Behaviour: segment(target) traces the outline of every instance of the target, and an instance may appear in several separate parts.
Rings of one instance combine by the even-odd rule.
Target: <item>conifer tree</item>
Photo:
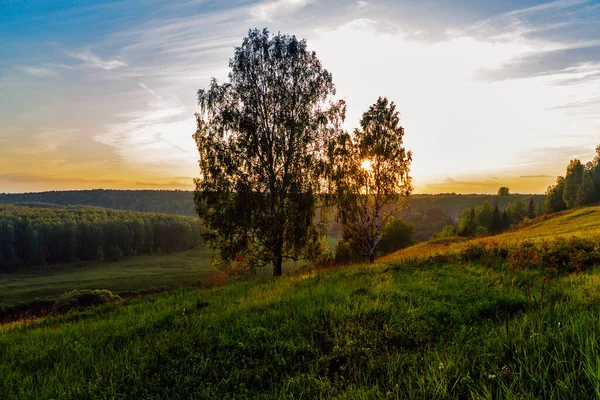
[[[526,213],[527,218],[531,219],[531,220],[535,218],[536,216],[536,210],[534,202],[532,197],[529,202],[528,204],[527,211],[527,215]]]
[[[591,204],[594,200],[594,184],[592,178],[592,176],[590,172],[584,169],[581,184],[577,192],[577,205],[580,206]]]

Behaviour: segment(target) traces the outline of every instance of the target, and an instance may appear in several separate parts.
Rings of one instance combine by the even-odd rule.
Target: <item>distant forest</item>
[[[194,209],[193,192],[189,191],[167,190],[111,190],[98,189],[94,190],[62,191],[54,191],[34,193],[10,194],[0,194],[0,204],[29,203],[48,203],[69,206],[81,205],[102,207],[111,209],[144,212],[151,212],[192,216],[197,216]]]
[[[120,210],[144,212],[154,212],[190,216],[196,216],[192,191],[142,190],[99,190],[63,191],[55,191],[35,193],[11,194],[0,194],[0,204],[47,203],[69,206],[94,206]],[[449,225],[457,225],[462,212],[467,209],[480,206],[487,201],[492,204],[498,202],[502,209],[510,202],[521,201],[527,203],[532,197],[536,204],[544,201],[545,195],[533,195],[511,194],[499,201],[498,195],[483,195],[473,194],[463,195],[452,193],[431,195],[427,194],[410,196],[406,207],[401,215],[404,220],[414,226],[414,238],[418,241],[426,241]],[[333,221],[330,230],[330,235],[337,236],[341,227]]]
[[[28,206],[0,205],[0,267],[26,266],[89,260],[95,260],[99,263],[106,261],[117,261],[124,256],[133,256],[145,253],[180,251],[196,246],[201,243],[201,232],[199,219],[191,217],[115,210],[91,207],[67,207],[29,202]]]

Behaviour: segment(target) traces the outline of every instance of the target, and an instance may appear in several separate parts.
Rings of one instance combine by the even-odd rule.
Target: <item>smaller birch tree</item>
[[[342,225],[342,237],[359,254],[373,263],[382,235],[382,228],[390,218],[399,212],[406,198],[412,191],[411,177],[409,176],[412,153],[403,147],[404,130],[400,125],[399,114],[394,103],[380,97],[362,116],[360,123],[360,129],[356,129],[352,135],[345,133],[338,137],[333,154],[333,180],[338,202],[338,219]]]

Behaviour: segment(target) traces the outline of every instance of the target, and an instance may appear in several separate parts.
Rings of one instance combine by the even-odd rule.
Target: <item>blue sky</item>
[[[534,1],[319,1],[313,0],[215,1],[188,0],[58,1],[0,0],[0,192],[99,187],[146,188],[191,188],[191,180],[197,173],[197,153],[192,140],[196,90],[205,87],[211,77],[226,80],[228,59],[249,28],[265,28],[304,37],[332,73],[340,96],[348,101],[347,129],[356,127],[361,113],[382,94],[397,102],[406,132],[406,143],[414,152],[413,174],[417,191],[491,192],[506,183],[516,191],[543,192],[572,158],[591,159],[600,135],[600,2],[580,0]]]

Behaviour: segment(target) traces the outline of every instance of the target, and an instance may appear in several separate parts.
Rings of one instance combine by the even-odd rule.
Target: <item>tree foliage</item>
[[[55,205],[71,206],[78,205],[83,205],[130,211],[151,212],[192,216],[197,216],[194,208],[193,195],[191,191],[171,190],[117,190],[95,189],[93,190],[54,191],[31,193],[0,194],[0,204],[24,204],[34,206],[36,205],[31,203],[44,203],[37,205],[46,208]]]
[[[312,257],[304,250],[314,246],[322,235],[321,227],[314,220],[319,195],[325,189],[322,185],[330,165],[327,161],[327,148],[339,131],[345,115],[344,101],[334,102],[335,87],[330,73],[323,68],[315,53],[308,50],[305,41],[283,34],[272,35],[266,30],[251,30],[240,46],[236,48],[229,64],[230,70],[228,82],[220,84],[213,78],[208,89],[198,91],[198,101],[202,110],[197,116],[197,130],[194,136],[199,153],[200,178],[196,180],[195,203],[197,211],[208,229],[207,238],[212,246],[219,249],[220,258],[227,263],[242,253],[254,265],[273,264],[274,275],[281,275],[282,259],[287,258],[296,259]]]
[[[200,224],[198,218],[159,214],[128,212],[91,207],[56,207],[48,208],[7,205],[0,205],[0,266],[5,267],[35,265],[69,262],[77,260],[95,260],[100,264],[106,259],[114,260],[124,256],[132,256],[144,253],[179,251],[191,248],[199,244],[201,240]]]
[[[596,155],[591,161],[584,165],[577,159],[571,160],[567,168],[565,176],[561,176],[557,177],[556,184],[549,187],[546,193],[546,198],[545,211],[549,213],[557,212],[569,208],[588,205],[600,201],[600,145],[596,147]]]
[[[489,200],[484,201],[480,206],[470,208],[463,211],[460,217],[457,227],[457,234],[461,236],[474,236],[486,234],[497,234],[507,229],[512,225],[517,225],[524,221],[526,217],[534,218],[536,211],[536,203],[533,196],[529,199],[527,207],[522,197],[516,197],[514,201],[507,204],[505,209],[501,212],[497,202],[493,207]],[[541,204],[540,200],[537,204]]]
[[[411,179],[409,175],[412,153],[403,147],[404,130],[400,125],[400,117],[394,103],[380,97],[362,116],[360,123],[360,129],[356,129],[352,135],[345,133],[340,135],[333,151],[332,165],[334,169],[333,180],[338,202],[338,218],[342,225],[343,237],[357,252],[373,263],[382,235],[382,228],[393,215],[398,212],[401,206],[400,200],[405,199],[412,191]]]
[[[505,187],[500,187],[498,190],[498,196],[502,198],[506,197],[510,194],[510,190],[509,188],[504,186]]]
[[[564,187],[564,177],[558,176],[555,185],[549,187],[546,192],[545,207],[547,213],[552,213],[561,211],[566,209],[567,207],[563,197]]]
[[[382,232],[382,236],[378,248],[379,252],[383,254],[388,254],[410,246],[414,243],[413,235],[414,227],[408,224],[401,218],[397,217],[394,217],[389,219],[383,227]]]
[[[567,171],[565,176],[563,192],[563,199],[567,207],[568,208],[572,208],[578,205],[577,198],[577,194],[580,187],[582,183],[585,169],[580,160],[575,159],[570,162],[567,168]]]

